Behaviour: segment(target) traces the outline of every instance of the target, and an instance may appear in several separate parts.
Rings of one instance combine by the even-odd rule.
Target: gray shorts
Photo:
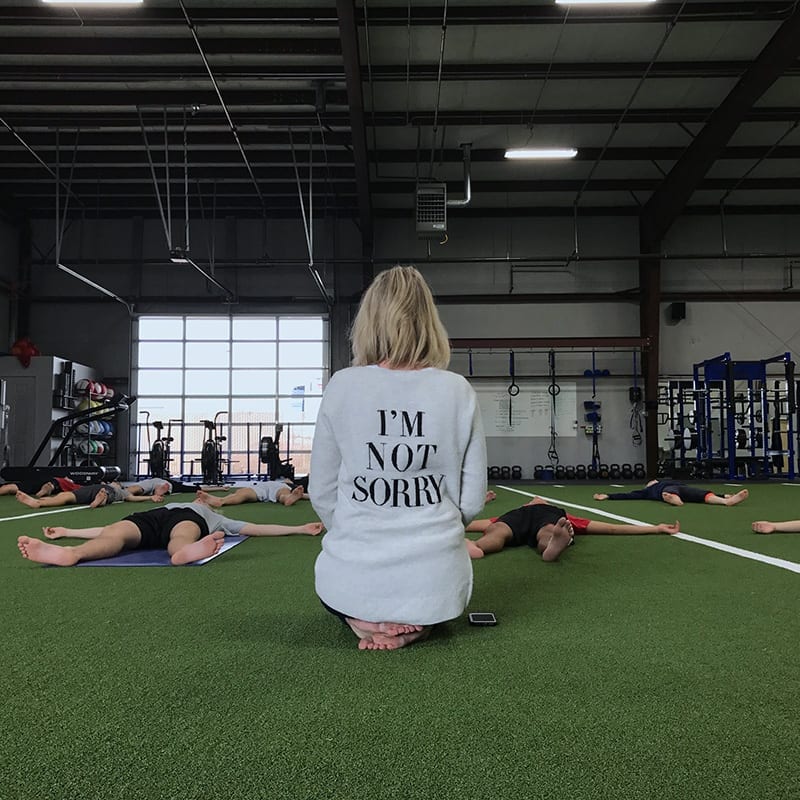
[[[167,484],[167,493],[171,492],[171,486],[168,481],[161,478],[151,478],[138,481],[129,481],[122,483],[123,487],[127,488],[134,485],[140,486],[143,490],[142,495],[154,495],[156,488],[163,484]]]
[[[266,481],[253,484],[251,486],[255,492],[259,502],[278,502],[278,494],[281,490],[290,488],[284,481]]]

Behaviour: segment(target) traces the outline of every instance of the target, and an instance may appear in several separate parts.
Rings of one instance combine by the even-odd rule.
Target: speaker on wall
[[[678,322],[686,318],[686,302],[672,302],[669,307],[669,317],[671,321]]]

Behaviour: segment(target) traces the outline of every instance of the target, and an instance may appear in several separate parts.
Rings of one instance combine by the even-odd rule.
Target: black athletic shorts
[[[88,505],[92,503],[103,486],[95,484],[93,485],[83,486],[73,490],[76,500],[77,505]]]
[[[126,517],[123,519],[133,522],[139,530],[141,535],[141,541],[135,549],[166,549],[173,528],[182,521],[190,521],[196,523],[200,529],[199,539],[207,536],[209,532],[206,521],[198,514],[191,509],[183,508],[160,508],[142,512],[137,512]]]
[[[565,510],[554,506],[542,504],[536,504],[517,508],[499,517],[497,521],[505,523],[512,530],[512,538],[506,546],[520,546],[527,545],[536,549],[537,545],[536,535],[544,525],[556,523],[560,518],[567,516]]]

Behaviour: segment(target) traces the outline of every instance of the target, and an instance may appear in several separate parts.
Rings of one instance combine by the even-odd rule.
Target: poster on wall
[[[549,437],[551,433],[551,420],[553,416],[553,399],[549,392],[550,382],[519,380],[519,394],[513,397],[507,392],[508,387],[497,382],[487,383],[472,383],[477,395],[487,437]],[[555,428],[558,436],[574,438],[577,434],[577,416],[576,383],[562,383],[555,399]]]

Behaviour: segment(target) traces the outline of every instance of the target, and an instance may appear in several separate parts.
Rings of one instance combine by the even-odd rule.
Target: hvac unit
[[[416,193],[416,231],[419,237],[439,237],[446,233],[447,229],[447,210],[446,183],[422,183],[417,186]]]

